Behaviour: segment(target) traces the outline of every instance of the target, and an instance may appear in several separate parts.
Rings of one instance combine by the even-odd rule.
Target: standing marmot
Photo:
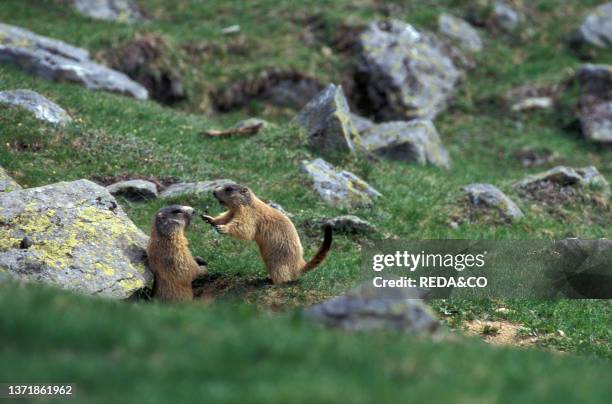
[[[168,302],[174,302],[193,299],[192,282],[196,276],[207,274],[207,267],[200,267],[188,248],[188,241],[183,232],[190,224],[194,208],[178,205],[172,205],[159,210],[154,217],[152,225],[151,235],[147,250],[149,267],[154,274],[153,298]]]
[[[216,188],[213,193],[216,199],[230,210],[214,218],[206,215],[201,215],[204,220],[214,226],[219,233],[226,234],[241,240],[254,240],[257,244],[271,280],[276,284],[296,280],[300,275],[317,267],[325,258],[332,242],[332,230],[330,226],[325,227],[323,244],[313,258],[307,263],[303,258],[303,249],[297,232],[292,222],[283,214],[257,198],[249,188],[235,184]]]

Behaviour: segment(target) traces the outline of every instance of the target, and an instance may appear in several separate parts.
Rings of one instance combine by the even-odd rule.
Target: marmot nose
[[[194,209],[192,207],[188,206],[182,206],[181,209],[186,213],[189,215],[192,215],[194,211]]]

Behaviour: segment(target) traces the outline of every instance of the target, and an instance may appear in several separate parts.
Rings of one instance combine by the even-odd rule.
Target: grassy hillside
[[[26,88],[40,92],[67,109],[76,121],[62,131],[39,123],[28,114],[14,108],[0,109],[0,163],[22,186],[33,187],[58,181],[88,178],[98,181],[114,176],[153,176],[162,180],[204,180],[227,178],[249,185],[259,196],[278,202],[293,215],[309,257],[319,245],[320,235],[305,225],[308,219],[351,212],[371,222],[379,229],[376,238],[393,237],[408,239],[447,238],[550,239],[572,236],[587,238],[611,237],[612,213],[609,206],[561,206],[550,212],[522,203],[526,218],[509,225],[482,219],[450,227],[464,184],[489,181],[516,198],[512,183],[543,168],[524,168],[514,154],[524,147],[546,148],[561,156],[555,163],[576,166],[594,165],[612,182],[612,148],[599,148],[583,140],[574,121],[578,90],[572,83],[555,110],[521,113],[510,112],[502,97],[508,90],[524,84],[552,84],[568,79],[581,60],[564,41],[586,11],[599,1],[568,2],[541,0],[525,4],[528,23],[514,35],[481,33],[486,44],[451,105],[435,122],[454,163],[450,171],[389,161],[370,163],[356,158],[335,158],[332,162],[363,177],[383,194],[373,207],[348,211],[324,205],[308,188],[298,162],[313,156],[289,120],[294,112],[255,101],[231,114],[214,114],[209,93],[269,68],[296,69],[326,82],[341,82],[350,74],[353,58],[334,49],[333,40],[347,25],[359,25],[390,13],[420,28],[435,29],[438,14],[444,10],[462,16],[471,2],[454,1],[396,2],[358,1],[174,1],[172,7],[162,0],[139,1],[151,16],[151,21],[134,25],[95,21],[74,14],[59,1],[0,1],[0,21],[21,26],[90,49],[97,57],[138,34],[160,34],[170,46],[190,97],[172,108],[66,84],[43,81],[0,64],[0,90]],[[263,286],[256,281],[266,276],[255,246],[221,237],[197,221],[188,233],[194,254],[205,257],[215,278],[209,292],[212,303],[165,307],[156,304],[103,302],[35,288],[0,288],[2,336],[0,379],[41,380],[52,370],[59,380],[78,380],[92,401],[120,400],[126,395],[163,403],[172,397],[198,399],[196,394],[233,402],[247,391],[253,402],[336,400],[365,403],[374,392],[378,401],[396,401],[402,397],[435,401],[498,402],[574,400],[596,402],[610,395],[609,379],[612,354],[612,303],[608,301],[532,301],[434,302],[434,306],[451,328],[471,319],[505,319],[521,324],[543,346],[591,357],[586,358],[514,349],[493,349],[475,341],[431,343],[391,334],[351,335],[320,330],[300,321],[298,308],[340,293],[359,280],[359,238],[338,235],[326,264],[290,286]],[[276,123],[250,138],[208,139],[201,136],[202,130],[227,127],[254,114]],[[167,202],[132,203],[120,200],[131,219],[148,234],[150,217]],[[213,198],[193,197],[174,201],[213,213],[221,211]],[[221,28],[238,23],[242,32],[233,36],[222,35]],[[611,53],[599,52],[595,61],[612,63]],[[304,43],[304,29],[314,29],[315,41]],[[109,382],[120,387],[109,391]]]

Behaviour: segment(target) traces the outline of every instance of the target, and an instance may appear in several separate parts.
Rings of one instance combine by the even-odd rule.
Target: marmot
[[[161,209],[155,214],[152,225],[151,235],[147,249],[148,263],[154,275],[153,298],[168,302],[174,302],[193,299],[192,282],[196,277],[207,273],[207,268],[198,264],[206,265],[200,257],[193,257],[188,247],[188,242],[183,231],[189,226],[194,210],[190,206],[172,205]]]
[[[212,193],[223,206],[228,207],[228,211],[216,217],[201,215],[202,219],[214,226],[220,234],[227,234],[237,239],[246,240],[254,240],[257,244],[271,280],[276,284],[297,280],[300,275],[317,267],[325,258],[330,248],[332,241],[332,231],[331,226],[326,226],[324,230],[324,240],[319,250],[308,263],[303,258],[303,250],[299,236],[293,223],[282,213],[257,198],[249,188],[235,184],[216,188]]]

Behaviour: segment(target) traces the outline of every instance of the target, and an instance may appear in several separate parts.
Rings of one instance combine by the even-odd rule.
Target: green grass
[[[511,113],[501,100],[507,90],[528,83],[553,83],[569,78],[582,61],[566,45],[565,39],[595,1],[569,3],[545,0],[528,3],[528,24],[515,35],[484,35],[485,49],[467,75],[452,104],[435,122],[454,163],[450,171],[386,161],[368,163],[356,158],[335,158],[332,162],[363,177],[383,194],[372,208],[345,210],[324,205],[305,185],[308,179],[298,170],[301,159],[314,157],[289,121],[292,113],[256,103],[227,115],[211,115],[208,92],[271,67],[299,69],[324,81],[342,82],[354,61],[344,54],[321,52],[343,23],[362,24],[384,14],[378,1],[175,1],[171,8],[162,0],[141,1],[154,19],[132,26],[90,20],[72,13],[59,1],[3,0],[0,4],[0,20],[87,47],[96,56],[140,33],[159,33],[173,48],[190,97],[174,108],[100,92],[91,92],[74,85],[43,81],[0,64],[0,89],[32,88],[66,108],[76,121],[61,131],[36,122],[29,114],[14,108],[0,109],[0,164],[25,187],[103,175],[136,174],[192,180],[227,178],[249,185],[260,197],[273,200],[292,213],[309,257],[320,244],[320,235],[304,225],[309,218],[354,213],[378,226],[376,237],[429,238],[555,239],[570,236],[588,238],[611,237],[612,221],[609,208],[563,206],[553,215],[521,201],[526,217],[510,226],[478,219],[453,228],[448,225],[459,204],[461,187],[472,182],[491,182],[516,199],[512,183],[543,168],[524,169],[513,153],[524,147],[545,147],[561,155],[557,163],[573,166],[594,165],[612,181],[612,149],[588,144],[572,126],[578,91],[571,87],[556,110],[533,113]],[[39,289],[0,289],[2,332],[0,379],[19,374],[22,380],[43,380],[52,369],[61,378],[80,381],[89,397],[108,402],[125,394],[160,402],[176,393],[181,399],[193,394],[230,401],[247,391],[254,402],[338,400],[363,403],[373,391],[380,401],[397,401],[401,396],[436,401],[498,402],[537,401],[604,401],[612,356],[612,310],[610,301],[439,301],[433,305],[452,329],[471,319],[505,319],[522,324],[543,348],[572,353],[562,356],[533,350],[492,349],[474,341],[435,343],[415,340],[393,334],[350,335],[320,330],[298,319],[299,307],[341,293],[360,279],[360,238],[337,235],[327,263],[292,286],[254,287],[252,281],[266,276],[255,246],[217,236],[209,227],[196,221],[188,234],[194,254],[207,258],[212,273],[235,285],[229,293],[210,305],[164,307],[155,304],[100,302]],[[445,10],[461,16],[471,2],[431,0],[423,4],[397,2],[395,16],[423,28],[434,29],[438,13]],[[207,139],[199,135],[203,130],[228,126],[255,113],[276,123],[251,138]],[[132,203],[119,200],[131,219],[147,233],[152,214],[167,202]],[[291,21],[311,16],[323,19],[325,28],[320,40],[305,45],[300,35],[304,24]],[[214,214],[221,209],[210,197],[190,197],[174,201]],[[184,46],[195,43],[211,45],[213,50],[190,56]],[[219,30],[234,23],[242,26],[239,36],[223,36]],[[612,63],[611,52],[597,52],[594,61]],[[238,44],[247,50],[242,55],[230,52],[228,44]],[[501,306],[511,309],[509,314],[495,312]],[[109,392],[111,381],[122,387]],[[269,314],[270,307],[284,314]]]
[[[294,314],[270,315],[244,305],[195,304],[174,306],[154,304],[129,304],[81,297],[38,288],[15,288],[0,293],[0,335],[2,339],[0,377],[4,381],[70,381],[77,384],[77,401],[92,403],[125,402],[252,402],[256,403],[317,402],[494,402],[498,403],[533,402],[576,402],[605,403],[612,392],[609,382],[610,363],[563,355],[553,355],[533,349],[488,348],[476,340],[443,341],[435,342],[407,337],[396,333],[350,334],[323,330]]]

